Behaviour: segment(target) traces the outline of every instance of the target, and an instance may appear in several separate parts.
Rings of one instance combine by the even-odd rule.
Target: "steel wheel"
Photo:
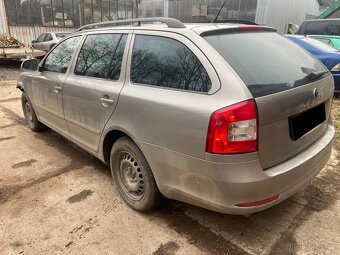
[[[30,100],[25,92],[24,91],[21,98],[22,106],[22,107],[27,124],[30,129],[34,131],[40,131],[44,129],[46,127],[38,120],[32,105]]]
[[[158,207],[163,200],[163,197],[159,191],[151,169],[143,154],[137,145],[132,140],[127,137],[121,137],[113,144],[110,155],[110,168],[118,190],[125,202],[132,208],[139,211],[145,211],[152,210]]]
[[[119,171],[122,182],[122,186],[127,195],[133,200],[140,200],[143,198],[145,187],[145,183],[142,169],[136,159],[128,152],[122,152],[119,158]]]
[[[33,113],[32,108],[29,102],[27,101],[26,100],[25,109],[25,113],[27,120],[28,121],[32,123],[33,121]]]

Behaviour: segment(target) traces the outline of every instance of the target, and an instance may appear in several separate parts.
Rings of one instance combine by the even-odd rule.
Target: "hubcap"
[[[125,192],[131,199],[135,200],[139,200],[143,198],[145,187],[145,183],[143,174],[142,169],[139,163],[132,157],[130,153],[126,152],[125,152],[120,156],[119,165],[119,171],[122,182],[123,185],[122,185]]]
[[[31,106],[29,102],[26,102],[25,106],[26,114],[27,119],[31,122],[33,121],[33,115]]]

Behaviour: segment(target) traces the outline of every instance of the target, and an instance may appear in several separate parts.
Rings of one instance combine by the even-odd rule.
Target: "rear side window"
[[[70,35],[70,33],[55,33],[55,36],[60,39],[63,38],[64,38]]]
[[[121,66],[127,35],[117,34],[97,34],[95,35],[88,35],[80,51],[75,69],[75,74],[78,75],[102,78],[107,78],[115,80],[119,80]]]
[[[246,32],[242,33],[235,33],[212,35],[204,37],[222,56],[233,68],[247,86],[254,97],[258,97],[294,88],[311,82],[309,74],[312,72],[318,72],[326,70],[316,59],[307,53],[301,47],[280,35],[272,32]]]
[[[136,35],[135,40],[132,57],[131,72],[131,79],[133,83],[143,84],[184,90],[204,92],[208,92],[211,87],[211,81],[206,71],[201,63],[191,50],[181,43],[172,39],[163,37],[153,36]]]
[[[51,34],[46,34],[46,38],[45,36],[44,41],[49,41],[53,40],[53,38]]]

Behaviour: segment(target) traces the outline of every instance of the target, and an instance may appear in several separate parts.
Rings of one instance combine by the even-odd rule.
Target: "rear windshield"
[[[310,73],[318,73],[326,70],[320,62],[310,55],[302,48],[279,34],[271,32],[250,32],[246,33],[235,33],[212,35],[204,37],[224,58],[230,64],[247,86],[254,97],[259,97],[301,86],[311,82],[311,77]]]
[[[70,35],[70,33],[57,33],[55,34],[57,38],[64,38]]]

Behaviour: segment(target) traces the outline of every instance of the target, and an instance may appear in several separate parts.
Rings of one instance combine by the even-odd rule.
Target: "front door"
[[[125,47],[128,37],[128,33],[114,33],[93,34],[88,34],[79,53],[78,58],[73,71],[66,80],[64,87],[63,101],[65,118],[71,134],[71,139],[92,151],[97,152],[98,148],[100,137],[105,125],[110,117],[113,113],[118,101],[119,94],[124,83],[124,75],[120,68],[125,65],[127,52],[124,54]]]
[[[33,103],[38,117],[40,121],[66,136],[69,136],[69,132],[64,117],[62,103],[63,83],[66,79],[68,67],[69,67],[73,53],[77,46],[82,36],[75,36],[77,37],[72,37],[62,42],[45,58],[39,73],[38,73],[32,77],[32,85]]]
[[[41,34],[34,43],[32,43],[33,48],[39,50],[43,50],[43,48],[41,47],[43,47],[42,43],[43,43],[46,36],[45,32],[44,34]]]

